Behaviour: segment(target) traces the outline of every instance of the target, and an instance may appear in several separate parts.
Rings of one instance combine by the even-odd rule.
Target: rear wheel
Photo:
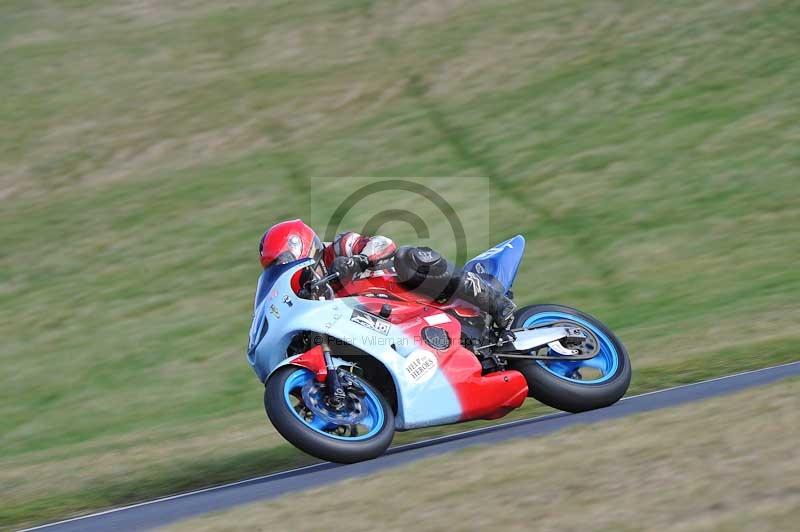
[[[296,366],[286,366],[279,369],[267,380],[264,399],[265,407],[269,419],[282,436],[304,452],[325,460],[342,463],[352,463],[375,458],[383,454],[391,443],[394,432],[394,416],[386,400],[365,381],[354,375],[347,374],[346,398],[338,405],[331,404],[327,397],[325,384],[317,381],[312,371]]]
[[[545,404],[564,411],[579,412],[600,408],[613,404],[623,397],[629,387],[631,376],[631,367],[628,354],[620,340],[599,320],[575,309],[558,305],[532,305],[517,311],[514,322],[514,328],[529,328],[539,326],[567,325],[581,329],[587,337],[578,345],[564,345],[570,349],[576,349],[582,353],[596,354],[588,360],[538,360],[514,360],[509,362],[509,367],[522,372],[528,383],[530,396]],[[555,357],[560,357],[558,353],[546,347],[539,354]]]

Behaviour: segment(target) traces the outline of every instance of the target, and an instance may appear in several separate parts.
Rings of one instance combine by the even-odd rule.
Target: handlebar
[[[310,282],[309,281],[308,286],[312,289],[316,289],[321,285],[329,283],[339,278],[341,276],[337,271],[324,277],[316,281]]]

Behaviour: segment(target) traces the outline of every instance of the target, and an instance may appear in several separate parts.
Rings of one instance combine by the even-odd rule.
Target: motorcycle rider
[[[300,219],[277,223],[263,234],[259,247],[260,261],[263,268],[295,261],[304,258],[312,258],[316,263],[315,269],[321,276],[327,271],[339,274],[342,281],[351,280],[357,275],[371,269],[393,267],[401,284],[407,288],[426,295],[442,304],[453,298],[461,299],[474,305],[491,316],[500,330],[510,327],[516,306],[497,283],[471,272],[463,272],[430,247],[397,247],[392,240],[384,236],[364,236],[354,232],[347,232],[337,235],[333,242],[324,244],[315,232]]]

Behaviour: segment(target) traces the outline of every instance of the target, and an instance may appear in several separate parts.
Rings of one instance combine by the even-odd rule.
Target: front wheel
[[[383,454],[391,443],[394,432],[394,415],[386,400],[366,382],[354,375],[347,374],[346,397],[340,405],[332,405],[328,399],[324,384],[317,381],[312,371],[292,365],[280,368],[267,380],[264,399],[266,412],[270,420],[281,435],[294,445],[306,453],[325,460],[341,463],[353,463],[375,458]]]
[[[597,354],[592,359],[576,361],[563,360],[510,360],[509,367],[521,372],[527,380],[530,396],[554,408],[570,412],[580,412],[605,407],[616,403],[627,391],[631,378],[631,366],[629,356],[621,341],[600,321],[589,315],[568,307],[557,305],[535,305],[521,308],[515,316],[514,328],[529,328],[539,326],[567,324],[581,329],[588,335],[580,349]],[[545,353],[549,356],[558,357],[557,353],[548,348]]]

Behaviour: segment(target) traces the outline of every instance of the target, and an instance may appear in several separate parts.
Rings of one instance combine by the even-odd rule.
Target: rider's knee
[[[459,277],[453,264],[451,263],[438,252],[428,247],[415,247],[405,246],[398,249],[395,255],[394,266],[400,283],[407,288],[424,294],[435,299],[446,299],[454,292],[450,285]]]

